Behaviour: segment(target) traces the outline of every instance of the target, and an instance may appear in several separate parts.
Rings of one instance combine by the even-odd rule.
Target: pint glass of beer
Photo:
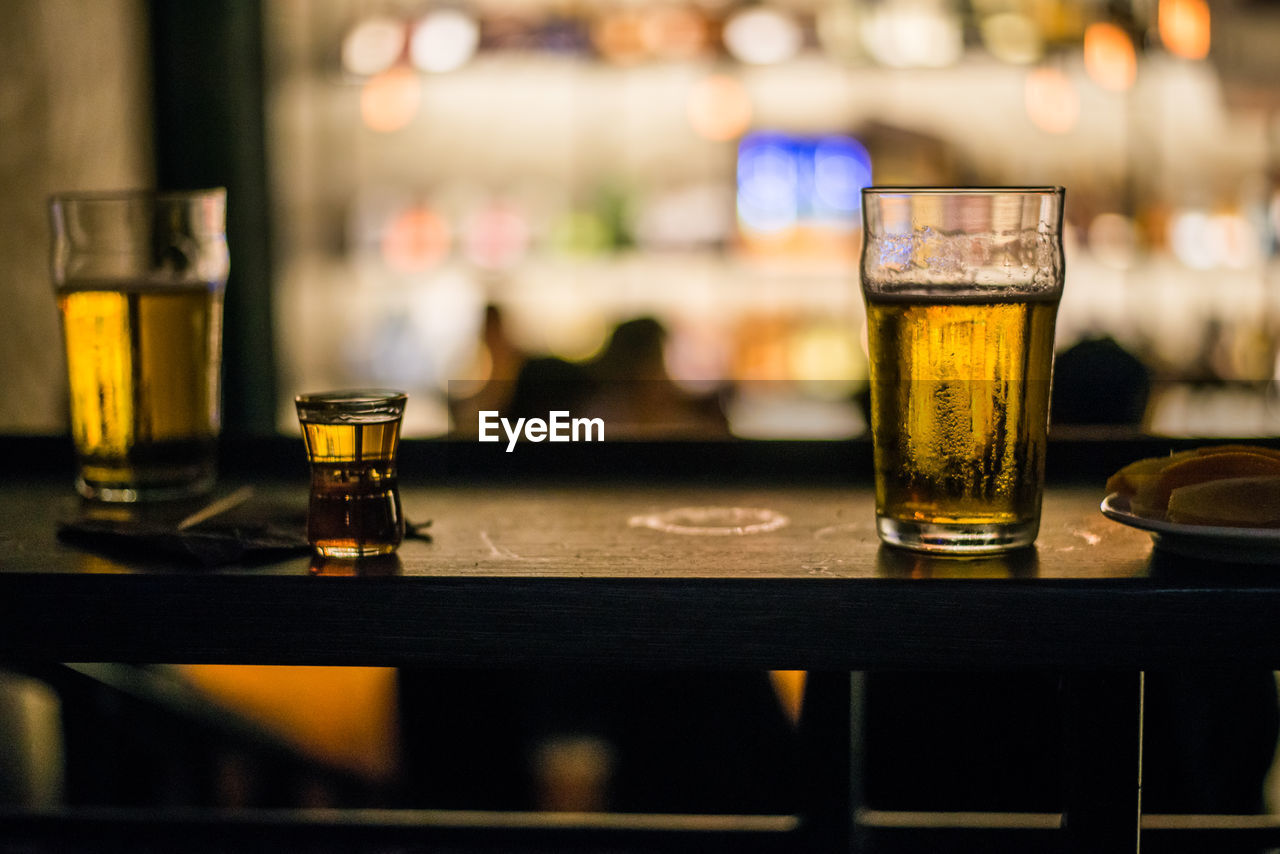
[[[62,323],[69,382],[71,431],[78,459],[77,490],[87,498],[118,503],[184,497],[209,490],[216,474],[215,444],[220,428],[220,390],[222,307],[229,262],[225,231],[225,190],[187,192],[138,191],[55,195],[50,201],[52,236],[52,276]]]
[[[959,188],[871,188],[863,191],[864,242],[861,258],[861,279],[867,313],[878,535],[888,544],[940,554],[973,555],[1004,551],[1031,545],[1038,532],[1043,484],[1056,311],[1062,293],[1064,266],[1061,232],[1064,191],[1061,187]]]
[[[366,389],[298,395],[295,400],[311,471],[311,483],[307,525],[308,541],[322,557],[349,559],[394,553],[404,538],[405,524],[401,511],[396,460],[402,418],[407,396],[401,391]]]

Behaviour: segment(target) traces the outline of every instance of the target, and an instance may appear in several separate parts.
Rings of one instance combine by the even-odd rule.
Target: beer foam
[[[897,290],[905,285],[916,288],[965,285],[990,288],[1006,288],[1026,293],[1041,293],[1061,290],[1064,263],[1060,239],[1055,234],[1025,230],[1002,232],[966,233],[951,232],[925,227],[910,232],[866,237],[861,267],[864,287],[873,292]]]

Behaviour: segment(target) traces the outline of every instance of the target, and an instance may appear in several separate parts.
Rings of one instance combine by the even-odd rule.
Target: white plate
[[[1238,563],[1280,564],[1280,528],[1258,528],[1183,524],[1145,517],[1134,513],[1130,507],[1128,497],[1113,492],[1103,500],[1100,510],[1109,518],[1126,525],[1149,532],[1157,548],[1190,557]]]

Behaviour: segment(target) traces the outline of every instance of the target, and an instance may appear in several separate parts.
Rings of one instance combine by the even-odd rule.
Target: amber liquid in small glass
[[[393,553],[404,538],[404,523],[399,496],[395,457],[399,433],[399,418],[386,418],[378,420],[362,420],[350,423],[324,423],[304,422],[302,426],[311,468],[311,487],[307,526],[308,539],[320,554],[328,557],[353,558]]]

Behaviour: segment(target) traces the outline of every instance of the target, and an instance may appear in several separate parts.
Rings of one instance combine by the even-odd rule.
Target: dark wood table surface
[[[10,459],[17,474],[0,485],[0,660],[45,662],[224,663],[703,669],[910,670],[1044,670],[1065,674],[1068,731],[1077,735],[1066,774],[1066,850],[1135,850],[1139,831],[1143,671],[1230,667],[1280,668],[1280,564],[1186,559],[1155,549],[1148,535],[1112,521],[1099,512],[1106,472],[1154,446],[1088,443],[1053,449],[1040,538],[1034,548],[1000,557],[964,560],[925,557],[884,547],[876,539],[865,449],[825,446],[799,454],[808,463],[783,478],[734,476],[730,465],[744,456],[736,446],[682,452],[699,476],[653,477],[652,461],[621,447],[593,473],[594,457],[572,482],[553,485],[554,464],[516,477],[469,477],[464,464],[445,477],[404,483],[404,513],[412,523],[430,522],[430,540],[409,539],[391,560],[319,564],[303,553],[210,568],[164,556],[62,542],[57,526],[84,513],[65,472],[22,465],[48,443]],[[306,470],[281,465],[251,476],[265,459],[300,459],[300,448],[276,444],[231,457],[240,462],[219,485],[219,496],[252,484],[254,497],[235,512],[300,531],[306,508]],[[740,508],[768,530],[727,533],[672,531],[663,520],[714,525],[706,509]],[[834,770],[832,796],[814,807],[847,842],[850,798]],[[834,702],[834,745],[849,742],[848,712]],[[62,832],[68,818],[60,812],[31,832]],[[125,819],[125,831],[151,821]],[[719,467],[733,476],[707,477]]]
[[[407,540],[392,560],[318,566],[304,555],[215,569],[65,544],[56,537],[57,523],[81,512],[65,480],[37,476],[0,486],[0,648],[8,657],[90,661],[638,667],[851,669],[1132,669],[1233,664],[1280,666],[1280,567],[1191,561],[1154,551],[1151,538],[1102,516],[1100,485],[1049,485],[1041,533],[1034,549],[996,558],[961,560],[925,557],[881,546],[874,535],[872,492],[861,485],[787,486],[615,483],[544,487],[498,483],[444,486],[408,485],[402,490],[405,515],[412,522],[430,521],[431,541]],[[778,526],[753,534],[684,533],[663,529],[663,514],[685,508],[747,508]],[[305,512],[306,483],[287,478],[261,483],[244,511],[298,525]],[[243,484],[229,479],[218,488],[223,495]]]

